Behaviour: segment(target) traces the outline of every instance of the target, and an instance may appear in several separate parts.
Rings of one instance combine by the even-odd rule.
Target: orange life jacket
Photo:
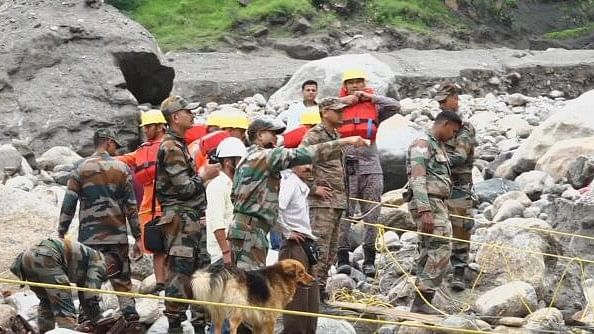
[[[193,142],[201,138],[207,134],[208,130],[206,125],[198,124],[197,124],[185,132],[185,140],[187,145],[189,145]]]
[[[155,176],[155,171],[157,155],[161,141],[160,139],[158,140],[151,141],[141,144],[140,146],[135,152],[135,158],[136,162],[135,175],[136,179],[143,185],[152,184],[154,180]]]
[[[226,138],[230,137],[230,135],[227,131],[219,130],[207,134],[203,136],[196,142],[192,143],[190,151],[195,161],[196,171],[199,172],[208,164],[208,156],[214,154],[216,149],[222,140]]]
[[[375,140],[379,124],[378,119],[378,113],[375,104],[371,101],[364,101],[348,107],[343,110],[343,123],[338,130],[342,137],[359,136],[366,139],[370,139],[373,143]],[[342,87],[338,95],[342,97],[347,96],[346,88]],[[372,88],[365,88],[364,91],[371,94],[374,93]]]
[[[304,125],[300,125],[300,126],[289,131],[283,134],[284,140],[284,147],[289,148],[297,148],[301,143],[303,139],[303,138],[309,129],[310,128]]]

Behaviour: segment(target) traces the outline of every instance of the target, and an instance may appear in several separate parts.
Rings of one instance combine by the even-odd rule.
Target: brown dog
[[[193,276],[191,284],[194,299],[222,303],[256,306],[278,309],[283,309],[292,300],[298,283],[309,284],[316,279],[307,273],[303,265],[298,260],[286,259],[264,269],[252,271],[244,271],[236,268],[230,269],[222,267],[210,267],[205,270],[196,271]],[[250,310],[239,308],[226,307],[206,306],[211,316],[215,330],[215,334],[221,334],[224,318],[230,319],[230,334],[236,334],[238,326],[243,322],[251,326],[254,333],[273,333],[276,320],[281,313],[266,311]]]

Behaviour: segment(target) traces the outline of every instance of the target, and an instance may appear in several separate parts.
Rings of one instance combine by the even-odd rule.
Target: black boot
[[[364,252],[363,273],[368,277],[374,277],[376,274],[375,260],[376,256],[376,252],[374,247],[364,247]]]
[[[338,250],[337,255],[337,273],[345,274],[350,275],[351,273],[351,268],[349,258],[349,251],[345,249],[340,249],[342,250]]]
[[[467,267],[455,267],[453,276],[452,285],[451,284],[452,289],[459,291],[464,291],[467,287],[466,283],[464,279],[465,269]]]
[[[417,292],[410,309],[410,313],[432,314],[439,315],[440,313],[427,304],[420,296]],[[434,290],[429,292],[421,292],[421,293],[428,303],[431,303],[435,294]]]
[[[182,321],[181,317],[173,317],[167,316],[169,325],[168,329],[168,333],[171,334],[183,334],[183,330],[182,325],[181,326]]]

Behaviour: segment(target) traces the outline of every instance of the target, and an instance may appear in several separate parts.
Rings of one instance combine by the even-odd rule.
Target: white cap
[[[216,150],[216,155],[218,158],[233,157],[237,157],[244,158],[247,154],[247,150],[244,144],[240,139],[233,137],[228,137],[221,141],[218,146]]]

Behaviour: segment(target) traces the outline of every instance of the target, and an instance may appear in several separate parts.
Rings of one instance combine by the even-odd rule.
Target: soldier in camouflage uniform
[[[139,245],[141,241],[135,194],[133,189],[131,173],[127,165],[112,157],[120,146],[113,131],[106,129],[98,129],[94,135],[94,141],[96,152],[90,157],[83,160],[70,176],[60,215],[58,233],[61,239],[65,237],[74,216],[77,204],[80,200],[78,241],[96,250],[116,256],[122,264],[122,270],[109,280],[115,291],[129,292],[132,287],[127,229],[126,220],[129,225],[131,233],[136,240],[133,250],[135,256],[141,254]],[[135,308],[135,302],[133,298],[118,296],[121,311],[125,318],[131,331],[141,331],[138,314]]]
[[[336,153],[342,146],[349,145],[361,146],[367,144],[362,138],[358,137],[337,140],[302,148],[290,149],[275,147],[277,139],[276,135],[283,132],[284,126],[268,120],[257,119],[248,126],[248,135],[251,145],[248,149],[248,154],[238,165],[233,184],[234,208],[234,219],[228,230],[228,238],[231,245],[234,263],[240,268],[246,270],[259,269],[265,267],[268,248],[267,234],[278,219],[278,199],[281,171],[299,165],[310,164],[314,161],[324,161],[336,158]]]
[[[54,239],[49,238],[42,241],[19,254],[11,266],[11,270],[19,279],[28,281],[68,286],[71,282],[81,287],[100,289],[102,284],[107,278],[107,270],[104,257],[100,252],[74,241]],[[76,312],[72,298],[71,290],[49,289],[37,287],[30,287],[40,300],[37,321],[40,334],[55,329],[56,322],[60,328],[74,329],[77,325]],[[95,324],[100,317],[99,296],[86,292],[78,292],[83,311],[91,324]],[[114,274],[115,267],[110,266],[109,274]],[[113,257],[107,257],[113,261]]]
[[[192,274],[198,269],[211,263],[206,250],[206,228],[200,221],[206,207],[205,182],[217,176],[218,172],[218,166],[207,166],[201,176],[197,175],[194,168],[194,161],[189,153],[184,138],[185,132],[193,126],[193,115],[191,111],[198,107],[198,103],[190,103],[178,96],[171,96],[162,102],[161,111],[166,119],[169,126],[167,133],[163,138],[157,156],[157,166],[156,193],[163,212],[160,222],[166,235],[168,252],[168,274],[165,290],[166,297],[186,298],[192,299],[191,290],[189,286]],[[187,305],[166,301],[164,313],[167,317],[169,322],[169,333],[182,333],[181,322],[185,320]],[[203,333],[206,325],[206,314],[202,307],[192,306],[193,319],[191,321],[196,333]]]
[[[313,181],[309,198],[309,202],[312,232],[317,238],[317,243],[320,249],[319,263],[314,268],[314,273],[322,286],[319,290],[323,291],[328,275],[328,270],[335,261],[338,240],[343,241],[338,247],[338,253],[343,262],[349,263],[349,249],[348,238],[350,227],[350,222],[340,220],[347,205],[346,183],[342,150],[338,150],[333,153],[333,158],[326,161],[317,161],[312,165]],[[342,122],[342,110],[348,105],[343,103],[337,98],[326,98],[320,102],[319,106],[322,121],[307,132],[302,141],[301,146],[305,147],[339,139],[337,128]],[[348,267],[346,274],[350,274],[350,267]]]
[[[450,167],[448,157],[443,143],[455,136],[461,126],[462,122],[456,113],[446,111],[440,113],[436,118],[431,132],[415,140],[410,146],[407,156],[407,171],[409,183],[409,210],[420,232],[441,236],[451,237],[452,229],[445,202],[451,195]],[[431,302],[436,290],[440,285],[448,266],[451,249],[449,240],[421,235],[420,253],[417,263],[417,276],[416,285],[427,301]],[[434,313],[432,309],[417,295],[411,308],[411,312],[426,313]]]
[[[462,127],[456,136],[448,141],[445,145],[452,168],[451,177],[453,189],[451,198],[446,202],[449,213],[459,216],[471,217],[473,204],[472,195],[472,172],[474,157],[474,149],[478,143],[475,137],[475,128],[468,122],[463,122]],[[452,288],[459,290],[466,289],[464,275],[468,262],[470,244],[465,242],[453,241],[451,261],[454,270]],[[441,84],[434,99],[439,102],[441,110],[446,111],[458,112],[458,87],[452,83],[448,82]],[[474,224],[473,220],[456,217],[450,217],[452,224],[454,238],[466,240],[470,240],[471,231]]]

